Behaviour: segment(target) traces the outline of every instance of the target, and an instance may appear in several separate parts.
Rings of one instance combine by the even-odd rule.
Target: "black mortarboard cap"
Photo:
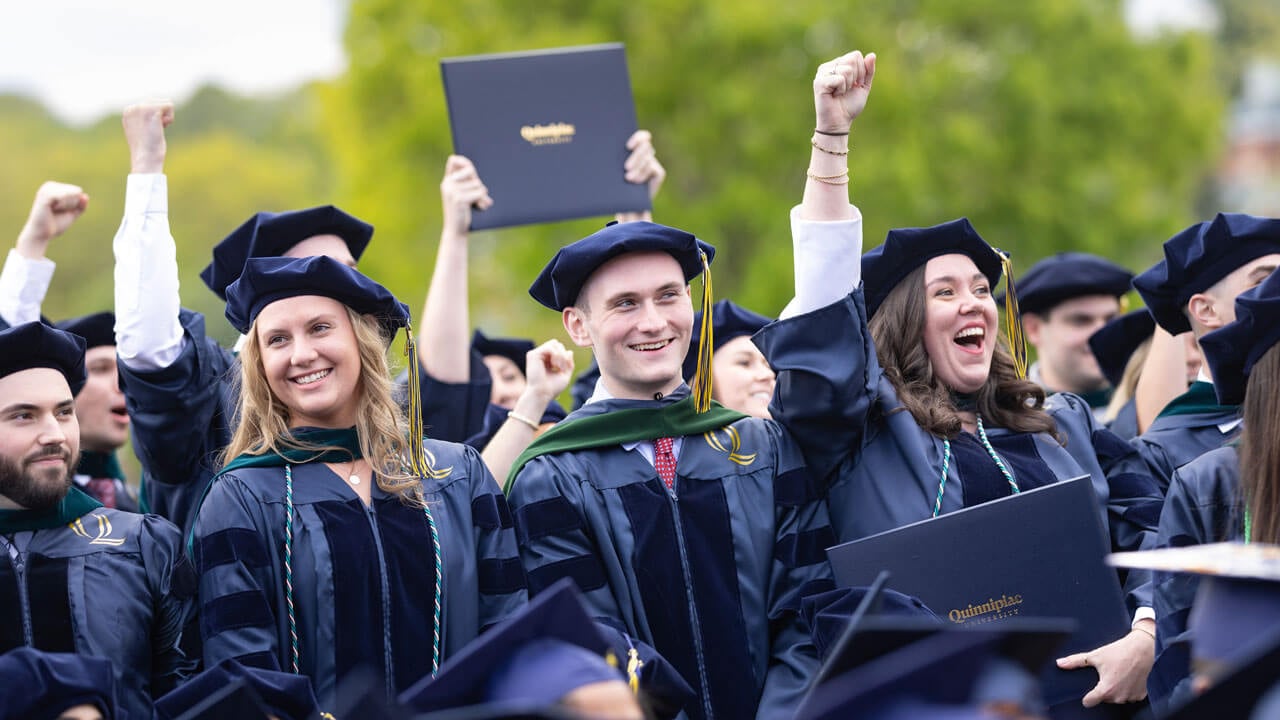
[[[1260,635],[1249,651],[1238,662],[1234,670],[1225,676],[1214,681],[1207,690],[1162,715],[1163,720],[1218,720],[1222,718],[1254,718],[1260,720],[1269,720],[1280,716],[1280,675],[1276,672],[1280,664],[1280,632],[1274,631]]]
[[[388,339],[409,322],[409,308],[383,287],[356,270],[326,256],[315,256],[304,258],[265,257],[248,259],[240,278],[227,288],[226,317],[239,332],[247,333],[261,310],[273,302],[292,297],[310,295],[329,297],[360,313],[376,316]]]
[[[64,320],[54,324],[57,328],[84,338],[86,342],[86,349],[103,346],[112,346],[116,344],[114,329],[115,319],[114,312],[102,312]]]
[[[1219,402],[1225,405],[1236,405],[1243,402],[1249,376],[1253,367],[1263,355],[1280,341],[1280,272],[1272,272],[1260,285],[1240,294],[1235,301],[1236,320],[1201,337],[1200,346],[1210,369]]]
[[[582,715],[565,710],[545,707],[512,707],[506,703],[499,704],[486,704],[427,713],[415,716],[415,720],[582,720]]]
[[[384,676],[367,665],[359,665],[339,679],[335,692],[336,699],[332,708],[324,708],[336,719],[358,718],[360,720],[408,720],[417,716],[388,696],[387,683]]]
[[[623,673],[605,659],[611,647],[583,605],[578,591],[571,581],[563,580],[535,597],[521,610],[487,631],[446,662],[434,677],[425,678],[402,693],[398,702],[418,712],[435,711],[488,703],[502,703],[519,708],[554,705],[563,695],[584,684],[610,679],[624,681]]]
[[[898,717],[895,709],[906,703],[944,713],[987,701],[1010,700],[1022,704],[1040,701],[1035,697],[1037,682],[1033,671],[1048,661],[1054,648],[1070,633],[1058,622],[1035,623],[1027,621],[977,629],[934,626],[932,633],[913,622],[924,635],[902,644],[846,672],[832,676],[812,689],[795,715],[795,720],[821,720],[854,717],[864,718]],[[904,620],[882,617],[875,622],[894,632]],[[863,633],[879,632],[868,627]],[[847,645],[852,652],[858,643]]]
[[[108,720],[116,717],[115,682],[112,665],[107,659],[64,653],[50,653],[23,646],[0,656],[0,714],[0,720],[27,720],[59,717],[64,710],[80,705],[95,705]]]
[[[594,271],[606,262],[618,256],[632,252],[663,251],[672,255],[682,268],[686,282],[702,274],[703,266],[700,254],[705,253],[707,264],[713,260],[715,251],[713,246],[682,230],[649,222],[614,223],[593,234],[561,248],[541,272],[529,289],[530,295],[542,305],[555,310],[561,310],[574,304],[583,286]]]
[[[1192,330],[1186,312],[1187,304],[1192,295],[1203,292],[1236,269],[1253,260],[1268,254],[1280,253],[1280,220],[1237,213],[1220,213],[1211,221],[1192,225],[1166,241],[1163,246],[1164,259],[1135,278],[1133,284],[1158,323],[1171,334],[1175,335]]]
[[[933,628],[942,621],[917,598],[885,588],[890,573],[882,572],[870,586],[843,588],[807,596],[801,600],[801,615],[810,629],[810,634],[820,657],[825,661],[814,676],[814,683],[854,667],[860,661],[851,657],[848,647],[870,618],[887,615],[897,618],[921,621],[924,627]]]
[[[1002,275],[1002,255],[981,237],[965,217],[930,227],[893,229],[889,231],[883,244],[865,253],[862,259],[862,274],[867,314],[869,318],[874,315],[887,296],[907,275],[933,258],[943,255],[958,253],[968,255],[990,282],[993,289]]]
[[[281,256],[300,242],[313,236],[331,234],[338,236],[346,243],[353,257],[358,260],[367,246],[373,233],[374,227],[330,205],[301,210],[275,213],[260,212],[251,217],[214,247],[212,261],[199,275],[212,291],[225,300],[227,289],[240,275],[247,260],[252,257]]]
[[[1119,385],[1130,359],[1139,346],[1153,335],[1155,324],[1154,319],[1145,307],[1116,317],[1094,332],[1089,338],[1088,343],[1104,376],[1113,387]]]
[[[86,347],[84,339],[78,336],[36,321],[22,324],[0,332],[0,377],[35,368],[50,368],[58,371],[65,377],[73,396],[79,393],[86,381],[84,356]]]
[[[300,675],[246,666],[233,659],[228,659],[200,673],[157,700],[155,704],[156,720],[245,717],[264,717],[269,714],[284,720],[309,720],[320,713],[309,676]],[[240,715],[229,712],[234,708],[254,709],[257,715]]]
[[[718,301],[713,306],[713,350],[719,350],[725,343],[738,337],[750,336],[774,320],[746,309],[727,299]],[[683,377],[687,380],[693,378],[696,371],[697,357],[697,347],[692,345],[686,356],[683,367]],[[692,337],[699,337],[704,314],[700,311],[695,313]]]
[[[530,340],[522,338],[487,337],[478,328],[474,333],[471,344],[471,349],[482,356],[497,355],[508,359],[512,361],[523,375],[526,371],[527,353],[535,349],[536,345]]]
[[[1110,261],[1092,254],[1076,252],[1064,252],[1047,257],[1034,264],[1017,281],[1018,301],[1021,312],[1044,314],[1060,303],[1073,298],[1092,295],[1105,295],[1119,298],[1130,290],[1133,274],[1126,269]]]

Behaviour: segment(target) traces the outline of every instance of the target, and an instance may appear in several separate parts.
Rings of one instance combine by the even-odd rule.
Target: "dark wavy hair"
[[[903,406],[923,429],[939,437],[955,438],[962,429],[961,420],[950,390],[936,375],[923,343],[926,315],[925,268],[922,264],[891,290],[877,311],[869,320],[869,328],[881,366],[894,387]],[[1020,432],[1046,432],[1065,445],[1065,439],[1059,435],[1055,421],[1044,409],[1045,393],[1039,385],[1018,377],[1010,351],[1001,337],[997,342],[987,380],[976,394],[977,412],[987,423]]]
[[[1247,541],[1280,544],[1280,442],[1276,442],[1280,435],[1280,344],[1268,349],[1255,364],[1250,374],[1242,407],[1242,428],[1239,448],[1240,470],[1240,493],[1250,514],[1251,532]]]

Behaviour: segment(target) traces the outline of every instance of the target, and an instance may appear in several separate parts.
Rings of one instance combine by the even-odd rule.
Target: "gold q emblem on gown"
[[[732,462],[742,466],[748,466],[756,460],[757,453],[745,454],[740,453],[741,445],[741,437],[737,430],[731,426],[726,427],[704,433],[704,438],[710,447],[720,452],[725,453]]]

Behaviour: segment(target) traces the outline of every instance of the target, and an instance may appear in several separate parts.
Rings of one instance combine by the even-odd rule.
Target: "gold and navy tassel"
[[[1027,347],[1022,325],[1015,287],[1012,262],[1009,254],[998,249],[994,251],[999,255],[1003,273],[1006,279],[1005,308],[1005,318],[1006,330],[1015,369],[1019,378],[1023,379],[1027,377],[1028,364],[1027,359]]]
[[[692,391],[697,413],[709,412],[712,398],[712,365],[714,341],[713,320],[713,299],[712,282],[708,259],[706,253],[699,249],[699,255],[702,265],[703,286],[702,291],[702,323],[698,343],[696,370]]]
[[[406,340],[405,351],[407,356],[408,374],[408,408],[410,469],[413,474],[420,478],[426,479],[430,473],[426,459],[423,440],[425,433],[422,420],[421,405],[422,401],[419,374],[419,362],[414,335],[411,323],[406,322]]]

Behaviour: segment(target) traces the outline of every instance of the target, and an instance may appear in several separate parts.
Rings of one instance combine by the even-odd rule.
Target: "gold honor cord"
[[[1013,361],[1018,377],[1024,380],[1027,376],[1027,348],[1022,326],[1014,282],[1013,268],[1011,258],[1009,254],[996,249],[1006,281],[1005,306],[1005,315],[1006,333],[1008,337]]]
[[[713,295],[711,274],[706,253],[699,249],[699,255],[702,266],[703,285],[701,306],[702,316],[702,324],[698,341],[696,369],[692,391],[697,413],[704,413],[710,410],[712,394],[713,323],[712,299]]]

